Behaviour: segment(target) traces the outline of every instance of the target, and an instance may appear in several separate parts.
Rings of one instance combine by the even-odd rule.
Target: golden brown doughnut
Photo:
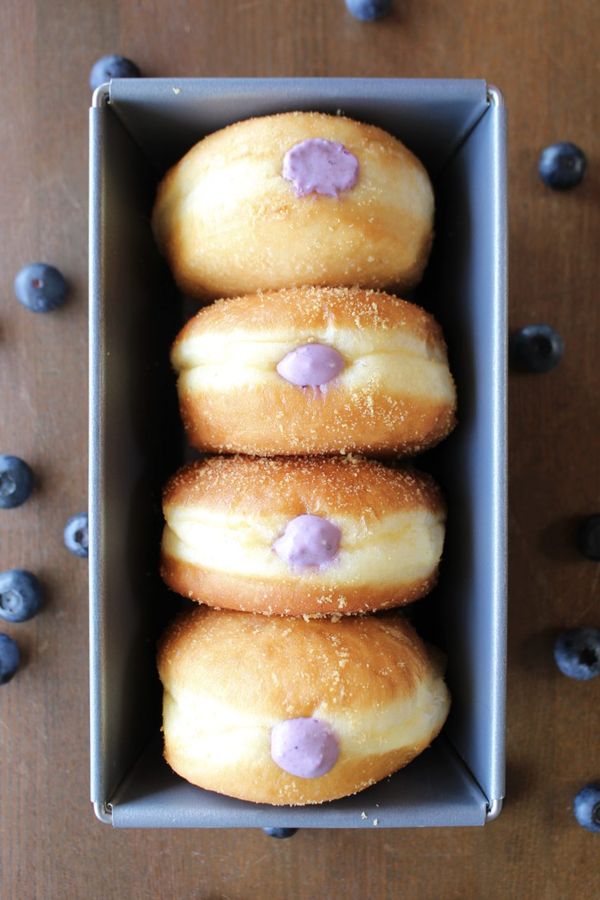
[[[197,608],[176,618],[159,643],[158,666],[164,689],[163,722],[165,760],[179,775],[200,787],[250,801],[280,805],[314,804],[356,793],[406,765],[432,742],[446,719],[450,702],[439,660],[431,655],[411,627],[398,615],[356,617],[349,619],[308,621]]]
[[[177,371],[180,406],[189,441],[201,450],[268,455],[320,454],[340,452],[413,453],[439,442],[455,425],[456,396],[441,329],[432,316],[419,307],[388,294],[361,289],[304,287],[217,301],[190,320],[179,334],[172,349],[172,362]],[[333,375],[324,373],[324,358],[305,359],[312,352],[333,355]],[[296,370],[282,370],[291,360]],[[303,386],[302,378],[311,381],[311,386]]]
[[[166,584],[178,593],[211,606],[271,614],[315,616],[361,613],[406,604],[426,594],[435,584],[444,538],[445,507],[439,491],[430,477],[411,469],[390,469],[377,462],[351,458],[272,458],[215,457],[183,467],[167,484],[162,501],[166,524],[163,534],[161,572]]]
[[[292,112],[241,121],[202,139],[168,172],[159,187],[152,220],[155,237],[181,288],[194,297],[218,297],[305,284],[352,285],[406,289],[420,281],[432,240],[434,201],[431,183],[423,166],[401,142],[379,128],[342,117],[313,112]],[[341,176],[330,191],[328,173]],[[347,165],[356,166],[348,181],[344,181]]]

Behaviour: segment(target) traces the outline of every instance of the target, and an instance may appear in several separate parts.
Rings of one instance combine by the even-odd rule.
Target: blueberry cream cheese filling
[[[304,514],[293,519],[288,523],[282,536],[277,539],[273,545],[273,549],[277,555],[293,569],[300,570],[319,568],[331,563],[338,553],[341,539],[341,529],[326,518],[308,514]]]
[[[282,174],[285,179],[291,182],[298,197],[306,196],[314,193],[336,198],[341,192],[350,190],[357,184],[359,173],[359,161],[342,143],[320,138],[310,138],[294,145],[284,156]]]
[[[345,367],[344,359],[338,351],[332,347],[316,342],[299,346],[285,355],[276,366],[278,374],[287,381],[292,384],[303,387],[311,386],[321,388],[335,378]]]
[[[315,718],[302,717],[285,720],[276,724],[271,731],[271,757],[278,766],[290,774],[303,778],[318,778],[330,771],[334,766],[339,756],[339,745],[334,733],[327,724]]]

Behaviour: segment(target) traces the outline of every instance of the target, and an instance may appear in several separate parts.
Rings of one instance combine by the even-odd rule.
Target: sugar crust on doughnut
[[[158,659],[159,673],[164,686],[164,749],[166,761],[180,776],[201,787],[246,800],[279,805],[316,804],[358,792],[407,764],[431,743],[446,719],[450,702],[438,657],[430,653],[411,627],[397,614],[314,621],[215,611],[201,606],[176,618],[160,641]],[[315,717],[331,725],[341,745],[339,759],[330,771],[318,778],[301,778],[284,771],[270,758],[270,729],[279,721],[297,717]]]
[[[442,333],[437,321],[421,308],[389,294],[361,289],[304,287],[217,301],[194,316],[177,336],[172,351],[172,363],[177,371],[180,406],[189,441],[200,449],[215,452],[238,452],[262,455],[355,452],[411,454],[442,441],[455,425],[456,396]],[[316,342],[331,345],[343,355],[345,367],[324,392],[291,384],[277,373],[276,364],[299,345]]]
[[[439,490],[430,477],[413,469],[390,469],[378,463],[357,458],[259,459],[236,457],[216,457],[186,466],[172,477],[164,492],[163,507],[166,523],[162,540],[161,574],[168,586],[182,595],[211,606],[271,614],[302,616],[348,615],[403,605],[423,596],[435,585],[444,539],[445,507]],[[342,537],[338,558],[328,567],[307,572],[293,571],[271,548],[290,520],[304,514],[323,516],[341,528]]]
[[[353,285],[406,289],[419,282],[431,247],[434,204],[432,187],[424,166],[400,141],[376,126],[317,112],[291,112],[240,121],[202,139],[167,173],[159,187],[151,224],[159,247],[167,258],[179,287],[192,296],[211,298],[304,284]],[[315,137],[342,143],[360,162],[358,185],[337,197],[315,195],[297,197],[291,184],[281,175],[284,156],[296,143]]]

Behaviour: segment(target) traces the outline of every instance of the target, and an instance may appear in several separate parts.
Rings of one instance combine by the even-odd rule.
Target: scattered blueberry
[[[295,835],[298,829],[291,828],[277,827],[266,827],[262,829],[265,834],[271,837],[280,839],[292,837],[294,835]]]
[[[20,660],[20,653],[16,642],[8,635],[4,633],[0,633],[0,684],[4,684],[11,680],[19,668]]]
[[[580,825],[590,831],[595,832],[600,832],[600,782],[595,782],[584,786],[575,797],[573,805],[575,817]]]
[[[591,560],[600,561],[600,514],[594,514],[582,521],[578,530],[578,545],[582,554]]]
[[[22,622],[31,618],[38,612],[41,602],[41,589],[38,579],[30,572],[18,569],[12,569],[0,573],[0,618],[12,622]]]
[[[17,457],[9,455],[0,455],[0,508],[5,509],[18,507],[26,501],[30,495],[33,488],[33,472],[26,462]]]
[[[17,299],[25,306],[33,312],[49,312],[64,304],[67,292],[67,285],[61,272],[53,266],[43,263],[33,263],[23,267],[16,276],[14,283],[14,289]]]
[[[600,674],[600,629],[586,627],[567,630],[558,636],[555,642],[554,655],[556,663],[561,672],[567,676],[579,680],[588,680]]]
[[[356,18],[362,21],[374,21],[386,15],[391,9],[393,0],[345,0],[348,11]]]
[[[582,150],[574,144],[569,142],[560,142],[544,148],[540,156],[538,166],[539,175],[546,185],[552,188],[562,190],[573,188],[580,183],[585,174],[587,162],[586,157]]]
[[[64,543],[68,550],[79,557],[88,557],[88,513],[81,513],[71,517],[66,524],[64,531]]]
[[[521,369],[534,373],[541,373],[548,372],[558,364],[564,352],[564,344],[559,334],[549,326],[544,324],[534,324],[523,327],[511,336],[511,348],[514,361]]]
[[[107,55],[97,60],[92,67],[89,80],[91,89],[94,90],[102,84],[109,82],[112,78],[133,78],[142,76],[140,70],[136,64],[129,59],[119,55]]]

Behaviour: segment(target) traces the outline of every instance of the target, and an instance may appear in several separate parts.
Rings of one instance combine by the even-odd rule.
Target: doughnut
[[[293,455],[355,452],[411,454],[442,441],[455,425],[456,396],[441,329],[433,317],[417,306],[384,293],[361,289],[305,287],[220,300],[203,309],[182,328],[173,345],[171,359],[178,376],[179,402],[189,442],[204,451],[272,455]]]
[[[213,607],[290,616],[320,616],[362,613],[408,603],[426,594],[435,584],[444,538],[445,509],[441,494],[430,477],[411,469],[390,469],[377,462],[353,458],[279,458],[215,457],[184,466],[168,483],[163,494],[163,509],[166,522],[162,538],[161,571],[165,583],[179,594]]]
[[[244,120],[203,138],[171,169],[160,183],[151,220],[157,245],[167,259],[177,283],[188,295],[201,298],[221,297],[304,284],[410,288],[420,280],[432,243],[434,199],[430,180],[422,164],[400,141],[379,128],[343,117],[313,112],[293,112]]]
[[[403,767],[427,747],[442,729],[451,701],[443,679],[441,655],[425,646],[411,627],[397,614],[342,619],[338,622],[270,617],[198,607],[177,617],[159,642],[158,667],[164,690],[163,713],[164,757],[173,770],[194,785],[244,800],[275,805],[299,805],[319,803],[356,793]]]

